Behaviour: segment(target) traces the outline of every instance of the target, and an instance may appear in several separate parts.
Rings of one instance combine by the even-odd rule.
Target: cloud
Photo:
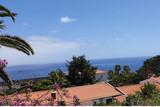
[[[9,63],[9,65],[15,65],[30,64],[47,63],[61,61],[67,59],[68,56],[73,56],[76,51],[77,50],[81,47],[81,43],[80,43],[76,41],[68,41],[62,40],[49,36],[41,36],[37,35],[24,39],[31,45],[35,52],[35,55],[31,56],[28,56],[22,53],[23,52],[18,52],[18,51],[14,49],[10,49],[5,47],[1,47],[0,50],[1,50],[0,57],[0,58],[5,59],[7,59]]]
[[[28,27],[29,25],[29,23],[25,23],[27,22],[23,23],[23,26]]]
[[[69,16],[65,16],[60,18],[61,23],[70,23],[76,21],[76,19],[68,17]]]
[[[55,34],[59,31],[55,30],[50,30],[49,33],[54,34]]]
[[[38,36],[33,36],[29,38],[29,41],[30,43],[33,47],[37,53],[45,51],[45,52],[56,53],[62,52],[68,50],[70,50],[80,47],[80,44],[76,42],[70,41],[64,41],[56,39],[52,37]]]

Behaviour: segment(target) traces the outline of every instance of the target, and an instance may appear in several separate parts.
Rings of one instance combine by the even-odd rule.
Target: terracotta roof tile
[[[80,102],[84,102],[89,101],[95,99],[108,97],[121,95],[122,94],[113,87],[113,86],[108,83],[102,82],[99,83],[90,85],[79,86],[67,88],[65,89],[68,90],[68,95],[71,97],[63,97],[66,102],[66,104],[71,104],[73,100],[74,99],[72,99],[75,94],[80,100]],[[42,100],[46,100],[44,102],[46,103],[48,98],[52,97],[51,96],[51,94],[52,90],[47,90],[45,91],[41,91],[33,92],[29,95],[31,95],[31,99],[36,99],[41,97]],[[20,94],[21,98],[25,97],[25,94]],[[59,94],[58,97],[60,98]],[[15,97],[10,96],[13,98]],[[62,93],[61,91],[60,93]]]
[[[121,91],[127,95],[135,94],[138,90],[139,92],[142,85],[138,84],[135,85],[130,85],[118,87]]]
[[[158,77],[151,77],[148,79],[141,81],[140,84],[143,84],[149,82],[147,83],[151,83],[156,84],[154,83],[159,84],[160,84],[160,76]]]
[[[120,102],[121,102],[125,100],[125,96],[126,98],[128,95],[132,95],[141,90],[141,87],[143,87],[143,84],[137,84],[133,85],[130,85],[118,87],[116,88],[119,90],[123,93],[126,94],[121,96],[116,97],[116,99]],[[160,90],[160,85],[156,83],[157,84],[155,84],[157,89]]]
[[[81,102],[85,101],[88,101],[89,100],[101,98],[115,96],[122,94],[116,90],[115,89],[115,88],[108,83],[102,82],[100,83],[94,84],[92,85],[88,85],[76,87],[68,88],[67,89],[69,92],[71,96],[75,95],[79,97]]]
[[[108,72],[106,71],[98,70],[97,69],[96,74],[103,74]]]

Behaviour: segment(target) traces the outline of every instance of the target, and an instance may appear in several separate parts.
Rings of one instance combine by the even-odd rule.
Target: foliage
[[[156,76],[160,76],[160,56],[156,56],[146,60],[141,68],[140,68],[135,72],[131,72],[131,69],[127,65],[123,67],[123,70],[121,70],[121,66],[120,65],[116,65],[114,71],[112,71],[112,70],[108,72],[108,78],[111,84],[117,86],[132,84],[134,84],[138,83],[143,80],[147,79],[154,75]]]
[[[51,81],[47,79],[43,79],[43,80],[38,81],[33,84],[32,89],[34,91],[47,90],[51,89],[52,87],[52,81]]]
[[[70,82],[68,81],[65,73],[62,73],[64,72],[59,69],[58,69],[54,71],[53,70],[50,74],[49,72],[49,80],[53,82],[51,83],[55,83],[59,84],[60,87],[66,87],[70,86]]]
[[[0,59],[0,76],[6,83],[10,90],[11,88],[12,82],[10,78],[7,73],[6,74],[5,68],[8,63],[6,60],[4,60]]]
[[[58,106],[56,105],[61,106],[65,106],[66,104],[66,102],[62,99],[56,100],[54,99],[50,96],[48,96],[50,92],[50,89],[49,91],[45,91],[45,93],[37,93],[37,98],[32,97],[32,88],[31,90],[32,86],[33,85],[28,84],[27,88],[25,89],[27,90],[22,93],[19,93],[19,91],[16,92],[11,95],[8,95],[0,96],[0,106]],[[76,95],[71,97],[73,98],[72,100],[74,104],[75,102],[75,105],[79,105],[80,103],[79,104],[79,99]],[[59,88],[59,86],[57,83],[55,87],[55,84],[52,84],[53,88],[53,90],[57,90],[58,92]],[[64,94],[61,96],[69,98],[68,97],[68,94]],[[27,85],[26,83],[25,85]]]
[[[70,82],[69,82],[65,73],[59,69],[58,69],[56,70],[55,70],[51,72],[48,74],[50,76],[48,78],[36,81],[34,83],[32,87],[33,92],[34,91],[47,90],[52,88],[52,84],[55,83],[59,85],[61,87],[66,87],[70,86]]]
[[[12,48],[16,49],[28,55],[34,54],[34,52],[30,45],[25,41],[22,39],[16,36],[12,36],[5,34],[1,34],[0,37],[0,45],[6,46]],[[11,17],[11,18],[15,23],[15,17],[17,14],[12,12],[8,9],[2,5],[0,5],[0,15],[1,19],[3,17]],[[3,29],[5,26],[3,20],[0,20],[0,29]]]
[[[67,65],[69,73],[68,74],[69,81],[70,81],[72,85],[78,85],[91,84],[95,82],[96,80],[95,81],[95,76],[96,70],[97,68],[92,66],[88,60],[86,60],[84,55],[80,56],[77,57],[73,56],[72,61],[68,61]]]
[[[121,106],[121,103],[117,102],[112,102],[108,104],[104,103],[99,103],[93,106]]]
[[[114,71],[110,70],[108,73],[108,79],[111,84],[115,86],[118,86],[131,84],[135,84],[139,82],[139,79],[136,72],[132,72],[128,65],[125,65],[123,68],[123,70],[121,70],[121,66],[119,65],[115,65],[115,70]]]
[[[7,34],[0,34],[0,45],[5,46],[11,48],[13,48],[24,53],[28,55],[34,54],[34,52],[32,48],[27,42],[20,38],[16,36],[11,36]],[[13,12],[12,12],[4,6],[2,5],[0,5],[0,18],[9,17],[11,18],[14,23],[15,21],[15,17],[17,14]],[[9,77],[5,70],[5,67],[1,67],[0,70],[0,77],[6,82],[9,87],[10,88],[11,88],[12,82]],[[0,28],[1,30],[5,28],[5,25],[3,20],[1,18],[0,21]]]
[[[130,96],[126,97],[126,101],[125,102],[124,101],[122,105],[129,106],[138,105],[142,105],[142,100],[143,102],[142,96],[141,98],[138,92],[137,93],[133,95],[128,95]]]
[[[160,74],[160,56],[156,56],[154,57],[153,57],[149,59],[146,60],[143,65],[138,71],[137,69],[137,72],[141,78],[142,80],[146,79],[150,77],[154,74],[157,76],[159,76]]]
[[[148,84],[146,84],[142,87],[140,92],[135,93],[137,94],[131,95],[130,95],[127,97],[125,102],[123,102],[123,105],[128,106],[153,106],[160,105],[160,92],[157,90],[155,85],[147,83]]]
[[[146,83],[146,84],[143,85],[145,86],[141,87],[141,93],[140,93],[143,98],[149,98],[153,96],[151,95],[157,94],[158,90],[157,90],[155,85],[153,84]]]

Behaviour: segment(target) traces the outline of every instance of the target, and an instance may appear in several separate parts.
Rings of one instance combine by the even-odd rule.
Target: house
[[[99,83],[90,85],[80,86],[68,88],[67,89],[71,96],[77,95],[80,100],[80,104],[82,105],[86,105],[91,106],[97,103],[102,103],[100,102],[107,103],[111,102],[115,100],[115,97],[122,95],[122,93],[116,90],[113,86],[108,83],[102,82]],[[73,105],[72,99],[64,99],[66,100],[66,104],[69,105]]]
[[[122,102],[125,101],[125,100],[128,95],[132,95],[139,91],[140,91],[140,90],[142,86],[141,84],[137,84],[133,85],[129,85],[118,87],[115,88],[120,91],[120,92],[124,94],[120,96],[118,96],[115,98],[118,102]]]
[[[140,91],[144,84],[148,83],[153,84],[155,84],[157,89],[160,90],[160,77],[152,77],[150,78],[139,82],[139,84],[129,85],[118,87],[115,88],[124,94],[121,96],[117,96],[115,99],[120,102],[126,101],[125,100],[128,95],[132,95],[139,91]]]
[[[107,71],[97,70],[96,73],[96,80],[99,81],[106,81],[108,76]]]
[[[38,99],[39,99],[43,102],[40,102],[44,105],[48,104],[48,99],[55,97],[55,101],[65,101],[65,104],[69,106],[73,106],[74,105],[73,101],[73,97],[75,96],[79,99],[80,105],[85,106],[91,106],[98,103],[102,102],[105,103],[109,103],[115,100],[115,97],[123,95],[122,94],[121,92],[116,90],[113,86],[108,83],[103,82],[99,82],[99,83],[89,85],[79,86],[67,88],[65,88],[65,92],[67,92],[64,97],[64,88],[59,91],[55,92],[55,95],[53,95],[54,91],[50,90],[40,91],[35,92],[31,92],[30,97],[31,95],[31,100]],[[25,96],[25,94],[20,94],[21,98],[24,98]]]

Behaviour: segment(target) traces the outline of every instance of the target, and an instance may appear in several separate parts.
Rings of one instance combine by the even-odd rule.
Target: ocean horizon
[[[63,72],[67,72],[66,62],[62,62],[60,63],[55,63],[45,64],[29,65],[21,65],[13,66],[9,66],[5,69],[7,69],[7,73],[10,75],[11,79],[16,80],[26,79],[35,78],[44,77],[48,76],[48,74],[52,71],[56,70],[57,69],[61,69]],[[96,66],[99,70],[103,70],[107,71],[109,70],[113,70],[115,65],[118,64],[122,65],[120,66],[129,65],[131,69],[133,72],[137,70],[138,69],[142,66],[144,61],[150,57],[131,57],[129,58],[121,58],[105,59],[98,59],[90,60],[90,63],[94,66]]]

